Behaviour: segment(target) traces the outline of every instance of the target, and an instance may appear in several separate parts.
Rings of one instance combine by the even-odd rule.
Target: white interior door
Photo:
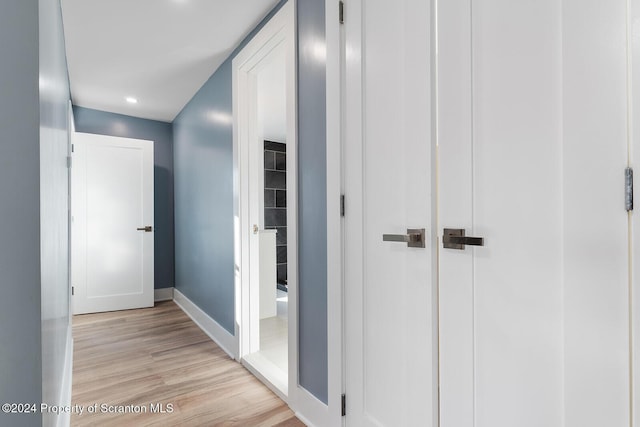
[[[625,1],[610,1],[604,9],[599,1],[565,1],[547,0],[528,2],[453,0],[438,3],[438,78],[440,295],[440,427],[629,426],[629,298],[627,214],[624,209],[624,170],[627,160],[627,23]],[[484,247],[468,246],[463,250],[443,248],[443,228],[464,229],[467,236],[484,237]]]
[[[631,417],[631,330],[629,222],[624,206],[624,170],[627,165],[631,126],[629,65],[632,28],[626,0],[614,0],[604,8],[598,0],[544,0],[533,2],[450,0],[431,3],[437,15],[433,20],[427,2],[407,0],[396,2],[349,0],[345,32],[345,194],[345,325],[347,425],[472,427],[630,425]],[[424,250],[381,240],[381,233],[403,234],[407,228],[427,228],[427,244]],[[452,245],[468,242],[464,247],[444,247],[444,228],[466,233],[448,239]],[[431,34],[437,31],[437,49],[433,49]]]
[[[73,137],[74,148],[72,174],[72,242],[73,248],[72,285],[74,289],[73,302],[75,314],[120,310],[154,306],[154,220],[153,141],[148,141],[89,134],[75,133]]]
[[[346,4],[346,50],[345,191],[346,198],[345,231],[345,326],[347,426],[410,426],[435,425],[437,413],[437,369],[435,267],[433,230],[435,223],[432,207],[433,145],[430,36],[431,11],[429,3],[421,0],[404,0],[395,2],[351,0]],[[395,241],[409,237],[408,229],[426,229],[426,247],[409,247],[408,243]]]
[[[440,250],[440,273],[441,427],[562,426],[563,399],[562,258],[562,165],[561,42],[561,27],[551,1],[510,4],[500,1],[475,2],[467,1],[441,2],[439,12],[438,104],[439,110],[440,222],[438,232],[442,243],[444,228],[463,229],[467,236],[484,237],[484,246]]]

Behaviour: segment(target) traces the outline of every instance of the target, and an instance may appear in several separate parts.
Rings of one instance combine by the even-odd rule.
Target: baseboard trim
[[[155,289],[154,292],[154,301],[156,302],[165,301],[169,301],[174,299],[174,287],[168,287],[166,288]]]
[[[310,427],[317,426],[326,426],[332,424],[328,406],[319,400],[308,391],[299,385],[296,394],[296,399],[295,412],[297,417],[305,424]]]
[[[285,376],[276,365],[258,352],[245,356],[240,363],[251,373],[265,384],[273,392],[285,402],[289,404],[288,393],[288,385],[285,378],[281,378],[281,376]]]
[[[72,384],[73,362],[73,342],[72,329],[71,325],[68,325],[66,343],[66,351],[60,395],[60,401],[59,403],[60,407],[64,407],[71,406],[72,402]],[[63,411],[57,416],[57,427],[68,427],[70,424],[70,414]]]
[[[317,427],[307,419],[299,412],[295,412],[295,415],[305,426],[310,427]]]
[[[236,360],[238,351],[236,338],[225,329],[177,289],[174,289],[173,295],[173,299],[176,304],[219,346],[232,358]]]

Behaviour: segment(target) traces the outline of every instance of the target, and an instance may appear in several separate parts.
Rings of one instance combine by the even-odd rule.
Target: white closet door
[[[625,0],[603,3],[595,0],[516,2],[505,0],[453,0],[430,5],[408,0],[389,6],[388,2],[350,0],[345,25],[345,189],[347,204],[345,220],[345,321],[347,425],[472,427],[621,426],[630,424],[630,335],[629,226],[624,204],[624,170],[628,162],[629,127],[627,47],[632,30]],[[381,234],[412,237],[410,228],[427,228],[426,249],[382,240]],[[437,50],[432,49],[431,34],[437,33]],[[433,117],[438,117],[435,138]]]
[[[627,160],[627,57],[626,2],[564,1],[549,0],[526,2],[456,0],[439,3],[438,83],[440,267],[440,398],[442,427],[629,426],[629,328],[628,229],[624,201],[624,170]],[[442,247],[443,228],[464,229],[467,236],[484,237],[484,247],[468,246],[463,250]]]
[[[437,420],[435,308],[434,219],[432,209],[433,145],[430,36],[431,32],[431,11],[428,2],[417,0],[394,1],[348,1],[345,24],[347,34],[345,175],[346,201],[345,230],[345,290],[347,426],[415,426],[430,425]],[[426,245],[422,246],[417,240],[421,229],[426,229]],[[416,238],[413,245],[398,240]]]

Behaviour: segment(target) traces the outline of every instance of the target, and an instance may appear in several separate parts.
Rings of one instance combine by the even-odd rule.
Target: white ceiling
[[[62,0],[63,15],[72,99],[75,105],[133,116],[171,122],[191,98],[257,23],[277,4],[277,0]],[[125,97],[136,97],[138,104],[127,104]]]

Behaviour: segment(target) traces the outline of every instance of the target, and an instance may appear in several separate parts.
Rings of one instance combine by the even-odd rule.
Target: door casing
[[[256,72],[265,64],[273,50],[284,46],[287,76],[286,85],[287,186],[288,306],[288,379],[287,390],[283,390],[263,374],[260,379],[291,406],[295,408],[298,391],[298,310],[297,306],[298,284],[297,238],[297,91],[295,59],[295,1],[288,1],[232,60],[233,113],[234,141],[233,149],[234,171],[235,282],[236,320],[235,335],[238,342],[238,360],[243,361],[244,357],[256,350],[259,344],[259,334],[251,332],[259,330],[259,316],[249,314],[258,312],[259,290],[250,277],[258,272],[258,256],[251,256],[258,253],[257,239],[251,239],[253,223],[263,187],[256,175],[250,173],[250,165],[253,166],[257,157],[255,142],[259,136],[257,122],[257,95]]]

